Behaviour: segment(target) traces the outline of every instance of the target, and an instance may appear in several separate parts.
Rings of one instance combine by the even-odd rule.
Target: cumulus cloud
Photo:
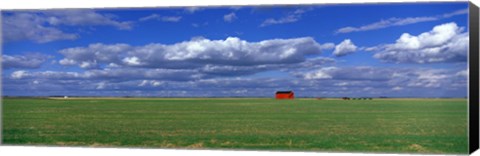
[[[135,47],[124,44],[115,44],[111,45],[99,44],[93,44],[86,47],[78,47],[65,49],[58,51],[66,57],[59,61],[61,65],[80,65],[85,62],[96,65],[91,67],[98,67],[99,63],[106,64],[113,63],[117,65],[153,68],[197,68],[202,67],[207,64],[221,65],[242,66],[269,64],[286,64],[299,63],[305,61],[305,56],[312,54],[319,54],[324,47],[313,39],[309,37],[286,39],[274,39],[257,42],[250,42],[234,37],[229,37],[224,40],[211,40],[203,38],[198,38],[169,45],[156,43]]]
[[[435,26],[431,31],[422,33],[416,36],[406,33],[402,34],[399,39],[397,39],[395,43],[378,46],[374,48],[369,48],[378,51],[373,57],[387,62],[406,63],[426,63],[449,62],[464,62],[467,60],[468,44],[469,37],[467,32],[464,32],[464,28],[458,27],[457,24],[452,22],[453,23],[447,23]]]
[[[143,21],[156,20],[166,22],[178,22],[183,18],[180,16],[161,16],[157,14],[151,14],[151,15],[140,18],[139,21]]]
[[[339,44],[335,46],[335,49],[333,53],[336,56],[344,56],[352,53],[356,51],[357,50],[357,46],[349,39],[346,39]]]
[[[317,54],[321,52],[320,45],[311,37],[288,39],[278,39],[266,40],[258,42],[250,42],[234,37],[229,37],[224,40],[214,40],[202,39],[183,42],[172,45],[154,44],[149,45],[139,48],[137,53],[143,55],[150,55],[151,57],[142,59],[149,64],[153,64],[159,61],[164,61],[181,62],[185,61],[192,62],[231,65],[246,65],[265,64],[288,63],[294,63],[304,61],[304,55],[313,54]]]
[[[330,74],[331,71],[336,70],[338,69],[334,67],[328,67],[326,68],[322,68],[318,70],[311,72],[306,73],[302,76],[306,79],[330,79],[333,77]]]
[[[11,74],[11,78],[16,79],[20,79],[24,77],[25,76],[27,76],[27,71],[21,70],[17,71],[16,71]]]
[[[228,14],[227,14],[223,16],[224,21],[228,22],[232,22],[237,19],[237,17],[235,13],[233,12]]]
[[[58,52],[65,57],[58,62],[62,65],[78,65],[83,68],[90,69],[98,67],[99,63],[107,63],[122,64],[121,57],[126,54],[126,52],[132,47],[126,44],[116,44],[108,45],[98,43],[94,44],[91,44],[87,47],[78,47],[63,49]]]
[[[28,53],[30,54],[20,55],[3,55],[2,58],[2,65],[3,69],[9,69],[13,68],[20,69],[31,69],[40,68],[41,66],[50,56],[39,53]]]
[[[336,31],[336,33],[346,33],[364,31],[374,30],[397,26],[407,25],[417,23],[424,22],[441,20],[442,19],[449,18],[453,16],[466,14],[468,13],[468,9],[461,9],[463,10],[459,10],[452,12],[434,16],[413,17],[399,18],[394,17],[386,20],[383,20],[369,24],[362,26],[358,27],[354,27],[350,26],[341,28]]]
[[[126,65],[132,66],[136,66],[140,65],[140,63],[138,57],[132,56],[134,57],[127,57],[122,60]]]
[[[30,11],[19,11],[4,13],[2,23],[2,32],[5,42],[24,40],[30,40],[39,43],[44,43],[59,40],[73,40],[78,38],[78,34],[65,32],[59,28],[62,26],[112,26],[122,30],[132,28],[132,22],[123,22],[115,20],[115,16],[111,14],[104,14],[98,13],[92,10],[53,10],[49,11],[34,12]]]

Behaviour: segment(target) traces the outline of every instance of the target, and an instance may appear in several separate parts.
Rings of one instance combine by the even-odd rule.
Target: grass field
[[[467,101],[463,99],[385,99],[363,100],[319,100],[311,99],[285,100],[263,99],[117,99],[35,99],[5,98],[3,102],[3,143],[10,144],[77,146],[169,148],[232,149],[267,150],[361,152],[375,152],[388,153],[392,152],[409,153],[445,153],[466,154],[468,150],[467,127]]]

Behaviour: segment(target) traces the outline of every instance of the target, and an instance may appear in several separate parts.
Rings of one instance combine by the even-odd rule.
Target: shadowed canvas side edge
[[[469,1],[469,31],[470,35],[469,46],[469,103],[469,152],[472,153],[479,148],[479,87],[479,8],[473,3]]]

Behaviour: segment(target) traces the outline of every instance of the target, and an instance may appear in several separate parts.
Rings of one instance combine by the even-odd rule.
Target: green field
[[[35,99],[5,98],[3,102],[3,143],[8,144],[110,147],[182,148],[219,149],[276,150],[301,151],[319,151],[354,152],[447,153],[466,154],[468,150],[467,123],[467,99],[385,99],[363,100],[325,100],[307,99],[285,100],[263,99],[149,99],[119,98],[103,99],[99,98],[81,99]]]

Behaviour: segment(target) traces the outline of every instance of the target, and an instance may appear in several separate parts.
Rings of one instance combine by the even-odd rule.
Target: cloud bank
[[[113,44],[107,45],[98,43],[83,47],[68,48],[59,51],[64,57],[59,63],[63,65],[76,65],[82,68],[89,69],[93,69],[97,68],[102,64],[114,66],[134,67],[155,68],[197,68],[202,67],[208,64],[217,65],[244,66],[275,64],[286,64],[299,63],[305,61],[305,56],[312,54],[320,54],[324,48],[330,48],[329,43],[327,46],[317,43],[313,38],[309,37],[286,39],[277,39],[265,40],[258,42],[249,42],[236,37],[229,37],[224,40],[211,40],[203,38],[198,38],[191,40],[168,45],[164,44],[156,43],[140,46],[133,46],[126,44]]]

